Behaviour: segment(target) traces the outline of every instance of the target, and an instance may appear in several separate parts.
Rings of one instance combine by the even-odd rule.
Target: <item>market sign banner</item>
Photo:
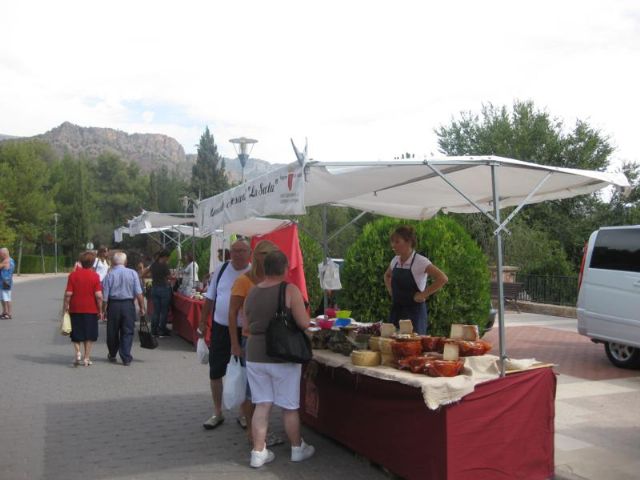
[[[268,173],[222,193],[199,202],[195,216],[202,234],[210,234],[230,223],[248,218],[272,215],[301,215],[305,213],[304,202],[304,178],[303,167],[296,164],[291,164]]]

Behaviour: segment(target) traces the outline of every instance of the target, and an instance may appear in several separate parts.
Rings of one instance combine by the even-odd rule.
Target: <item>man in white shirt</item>
[[[192,253],[186,253],[183,257],[185,267],[182,271],[182,282],[180,288],[181,292],[187,295],[191,295],[193,288],[194,290],[198,281],[199,283],[198,270],[198,264],[194,260]]]
[[[220,265],[211,275],[211,281],[205,297],[205,303],[203,307],[197,335],[204,336],[208,327],[208,321],[213,309],[213,320],[211,324],[211,343],[209,351],[210,383],[214,410],[214,414],[202,425],[206,429],[213,429],[220,425],[224,420],[222,413],[223,378],[226,373],[226,369],[231,357],[231,346],[230,335],[234,334],[241,338],[242,325],[240,316],[238,320],[238,327],[236,332],[229,332],[228,321],[230,300],[232,287],[236,279],[250,269],[251,248],[245,240],[240,240],[231,245],[231,260]]]

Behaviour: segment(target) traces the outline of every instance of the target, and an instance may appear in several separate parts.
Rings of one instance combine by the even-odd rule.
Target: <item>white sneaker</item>
[[[305,443],[303,439],[301,441],[301,445],[297,447],[292,445],[291,450],[291,461],[296,462],[300,462],[309,458],[313,456],[315,452],[315,448],[312,446]]]
[[[250,466],[254,468],[258,468],[264,465],[264,464],[272,462],[275,458],[275,454],[270,450],[269,450],[265,447],[262,451],[258,451],[252,450],[251,455]]]

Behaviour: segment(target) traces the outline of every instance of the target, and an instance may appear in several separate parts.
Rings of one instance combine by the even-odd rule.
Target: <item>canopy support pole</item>
[[[499,227],[501,226],[499,219],[493,216],[485,210],[478,204],[468,196],[443,174],[431,164],[426,165],[435,173],[452,188],[462,196],[466,200],[474,206],[477,210],[488,218]],[[492,174],[495,164],[491,164]],[[504,227],[502,227],[506,232],[510,234],[510,232]]]
[[[337,230],[330,236],[329,235],[328,241],[330,241],[341,233],[346,228],[354,223],[367,213],[367,211],[363,211],[346,224],[341,227]]]
[[[196,288],[195,279],[196,272],[195,271],[196,258],[195,255],[195,221],[192,226],[192,264],[193,262],[192,269],[192,285],[194,289]],[[195,206],[193,206],[194,212],[193,210],[194,217],[195,215]]]
[[[504,308],[503,264],[502,251],[502,234],[501,229],[497,229],[495,234],[496,244],[497,275],[498,295],[499,334],[500,368],[500,376],[505,377],[505,362],[506,358],[505,339]],[[500,209],[496,165],[491,165],[491,173],[494,213],[494,217],[500,225]]]
[[[532,196],[542,187],[545,182],[549,179],[553,172],[549,172],[545,177],[540,180],[540,181],[521,203],[517,206],[504,221],[499,226],[494,232],[494,236],[506,227],[506,226],[517,214],[527,203]]]
[[[325,203],[322,207],[322,235],[323,261],[323,265],[326,266],[328,262],[327,261],[329,251],[328,250],[327,220],[327,206]],[[327,291],[323,289],[323,296],[324,314],[328,307],[328,298]]]

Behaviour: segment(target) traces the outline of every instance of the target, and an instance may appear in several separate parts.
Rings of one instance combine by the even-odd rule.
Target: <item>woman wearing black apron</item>
[[[449,281],[446,275],[425,257],[415,252],[416,236],[414,228],[409,226],[399,226],[391,235],[391,245],[396,255],[390,264],[384,276],[385,285],[392,298],[392,304],[389,321],[397,327],[400,319],[411,319],[415,333],[426,335],[428,329],[426,300]],[[431,284],[427,286],[427,276],[431,276],[432,280]]]

